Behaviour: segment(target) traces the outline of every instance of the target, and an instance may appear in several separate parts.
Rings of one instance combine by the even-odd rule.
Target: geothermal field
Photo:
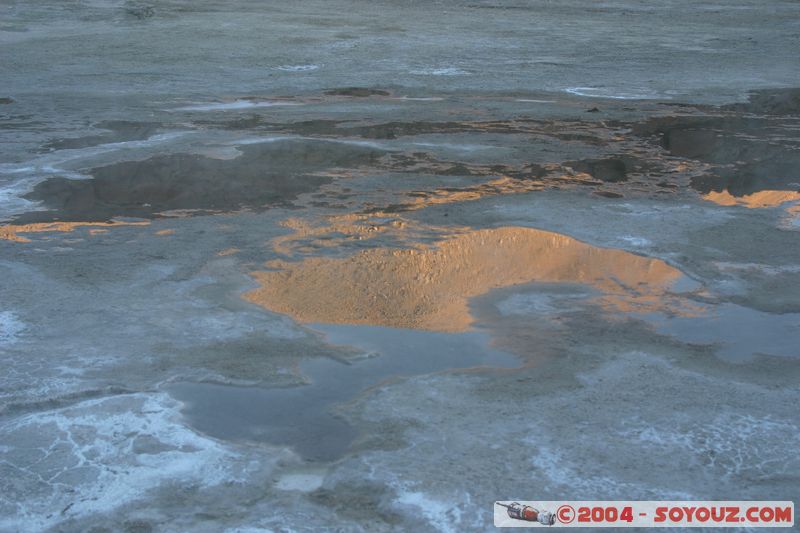
[[[292,2],[245,0],[2,0],[0,18],[0,532],[286,532],[493,531],[494,500],[800,500],[800,89],[800,3],[789,0],[307,0]]]

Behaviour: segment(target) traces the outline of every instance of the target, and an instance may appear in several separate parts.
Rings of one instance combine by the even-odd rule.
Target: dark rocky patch
[[[380,163],[380,168],[395,172],[407,172],[439,176],[481,176],[485,177],[502,175],[517,179],[533,179],[545,177],[550,171],[540,164],[530,163],[519,166],[503,165],[499,164],[489,165],[472,164],[446,160],[438,160],[432,154],[425,152],[415,152],[413,153],[396,153],[387,155]],[[445,188],[440,190],[449,190]]]
[[[722,108],[750,113],[772,115],[792,115],[796,116],[800,115],[800,88],[788,88],[786,89],[776,89],[752,91],[749,96],[749,102],[741,104],[733,104],[726,106]]]
[[[472,171],[465,165],[460,163],[456,163],[441,171],[439,174],[449,176],[467,176],[472,175]]]
[[[800,191],[800,175],[784,174],[773,175],[765,174],[763,169],[758,164],[750,165],[745,164],[732,168],[724,168],[715,170],[715,172],[691,178],[690,183],[693,188],[703,194],[713,191],[719,192],[727,190],[732,196],[743,196],[765,190],[781,190]]]
[[[588,144],[601,145],[606,142],[590,134],[577,132],[555,132],[551,134],[556,138],[563,141],[574,141]]]
[[[422,121],[396,121],[373,124],[359,124],[352,120],[317,119],[287,123],[266,122],[263,115],[254,114],[225,121],[198,120],[193,123],[201,126],[228,129],[254,130],[288,133],[304,135],[317,135],[356,136],[364,138],[391,140],[406,136],[433,134],[474,133],[546,135],[561,140],[576,141],[597,145],[606,144],[605,140],[597,137],[585,129],[587,123],[575,121],[561,121],[539,120],[524,118],[512,120],[478,121],[446,121],[442,122]],[[614,127],[626,126],[628,125],[607,120],[606,127]]]
[[[406,136],[437,133],[450,133],[475,131],[470,126],[455,122],[432,123],[430,122],[391,122],[381,124],[351,127],[347,131],[365,138],[380,139],[394,139]]]
[[[602,197],[615,199],[618,198],[623,198],[624,196],[625,195],[619,193],[608,191],[601,190],[597,190],[592,193],[594,194]]]
[[[579,172],[585,172],[604,182],[621,182],[627,180],[628,166],[623,157],[610,157],[602,159],[594,159],[572,162],[565,162],[564,165],[570,167]]]
[[[394,122],[366,125],[343,125],[342,121],[335,124],[325,123],[334,121],[314,121],[310,123],[299,123],[299,131],[296,124],[288,125],[291,131],[296,132],[304,131],[308,133],[351,135],[364,138],[389,140],[407,136],[437,133],[454,133],[475,131],[475,128],[469,125],[456,122]]]
[[[488,133],[511,134],[525,133],[558,136],[562,135],[563,125],[553,124],[547,122],[518,120],[514,121],[495,121],[437,122],[419,121],[407,122],[397,121],[375,124],[360,125],[352,124],[353,121],[327,120],[311,120],[285,124],[265,123],[261,126],[266,130],[311,135],[345,135],[376,139],[393,139],[406,136],[430,134],[465,133]],[[232,121],[225,124],[231,128]]]

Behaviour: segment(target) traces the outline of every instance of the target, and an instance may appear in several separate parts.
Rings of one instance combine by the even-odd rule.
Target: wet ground
[[[3,3],[0,35],[0,134],[0,531],[422,531],[483,531],[490,527],[494,499],[799,499],[800,431],[800,173],[800,71],[792,51],[800,36],[795,2],[605,2],[453,2],[336,3],[167,2]]]

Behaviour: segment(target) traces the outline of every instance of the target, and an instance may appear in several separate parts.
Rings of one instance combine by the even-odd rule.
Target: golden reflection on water
[[[234,255],[240,252],[239,248],[232,247],[219,251],[216,255],[220,257],[224,257],[232,255]]]
[[[795,191],[777,190],[763,190],[739,197],[731,195],[728,191],[717,192],[713,191],[708,193],[703,196],[704,199],[723,206],[732,206],[736,205],[751,208],[762,208],[775,207],[792,202],[800,202],[800,192]],[[800,210],[800,205],[790,206],[788,211],[792,212]]]
[[[485,197],[510,194],[519,194],[527,192],[538,191],[544,188],[542,181],[530,179],[517,179],[506,176],[502,176],[477,185],[458,189],[436,189],[419,197],[413,198],[408,202],[403,204],[403,208],[411,211],[421,209],[429,206],[477,200]]]
[[[287,314],[301,322],[364,324],[452,332],[469,330],[472,321],[468,305],[468,299],[493,289],[531,282],[572,282],[585,284],[601,291],[596,301],[617,311],[663,311],[669,304],[669,287],[682,273],[660,260],[643,257],[624,251],[596,247],[556,233],[521,227],[505,227],[496,229],[470,230],[445,238],[434,245],[410,249],[374,248],[344,258],[308,257],[299,262],[273,261],[266,265],[275,270],[252,273],[261,286],[245,294],[245,299],[277,312]]]
[[[60,232],[71,232],[76,229],[82,227],[90,227],[89,233],[93,235],[102,232],[98,228],[125,226],[137,226],[150,225],[149,221],[113,221],[109,222],[59,222],[37,223],[18,225],[4,225],[0,226],[0,240],[6,240],[14,242],[25,243],[32,241],[23,234],[37,233]]]
[[[416,245],[422,237],[429,236],[432,232],[437,233],[459,231],[455,229],[420,224],[400,215],[436,205],[473,201],[490,196],[522,193],[542,190],[542,184],[539,180],[521,179],[502,176],[479,184],[462,188],[445,189],[441,188],[430,191],[411,193],[399,203],[370,213],[352,213],[327,217],[324,224],[319,225],[310,220],[299,218],[290,218],[281,222],[283,226],[291,229],[293,233],[272,239],[272,244],[274,251],[288,256],[297,253],[312,253],[323,248],[334,248],[348,241],[371,239],[380,236],[391,236],[397,244],[412,247]]]

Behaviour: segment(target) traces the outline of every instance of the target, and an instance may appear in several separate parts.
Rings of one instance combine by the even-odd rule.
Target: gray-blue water
[[[184,413],[191,425],[204,433],[223,440],[256,441],[290,446],[306,460],[323,461],[336,459],[345,453],[357,435],[354,429],[342,418],[335,414],[335,407],[356,397],[367,389],[384,381],[450,370],[478,367],[495,368],[512,368],[519,365],[515,356],[490,348],[488,335],[479,331],[453,334],[368,326],[330,325],[315,325],[314,329],[321,331],[330,343],[353,346],[375,355],[350,364],[331,359],[317,358],[300,363],[300,370],[310,381],[309,385],[287,388],[244,387],[209,383],[179,383],[168,385],[167,391],[185,404]]]

